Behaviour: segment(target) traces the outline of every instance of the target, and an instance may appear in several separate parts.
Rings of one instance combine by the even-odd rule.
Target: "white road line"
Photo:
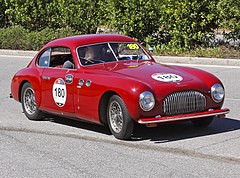
[[[4,57],[15,58],[29,58],[31,59],[35,56],[22,56],[8,55],[0,55],[0,57]]]
[[[240,99],[229,98],[225,98],[225,100],[238,101],[240,101]]]
[[[240,69],[240,66],[233,66],[219,65],[211,65],[197,64],[189,64],[175,63],[163,63],[161,64],[174,65],[184,66],[195,67],[193,66],[198,67],[203,67],[218,68],[233,68]]]

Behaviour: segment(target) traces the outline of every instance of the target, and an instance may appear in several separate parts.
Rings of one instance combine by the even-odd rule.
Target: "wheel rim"
[[[111,127],[112,128],[114,132],[119,133],[121,132],[123,125],[123,115],[121,107],[118,102],[114,101],[113,100],[110,104],[109,109],[109,119]]]
[[[26,114],[32,115],[34,114],[37,108],[36,105],[36,103],[33,89],[29,87],[24,91],[23,102],[25,110],[28,113]]]

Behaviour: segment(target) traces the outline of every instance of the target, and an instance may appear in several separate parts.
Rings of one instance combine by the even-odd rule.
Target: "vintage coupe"
[[[156,63],[151,55],[136,41],[129,37],[115,34],[98,34],[96,35],[83,35],[57,39],[45,45],[31,61],[27,67],[16,73],[12,80],[11,87],[11,96],[16,100],[22,103],[23,110],[27,118],[31,120],[39,120],[43,118],[46,113],[53,114],[69,118],[82,120],[99,124],[108,125],[113,135],[119,139],[130,139],[135,123],[142,124],[152,127],[164,122],[169,122],[185,120],[190,120],[196,126],[208,126],[214,117],[224,117],[230,110],[222,108],[224,100],[224,88],[220,80],[213,75],[201,70],[197,69],[179,66],[170,66]]]

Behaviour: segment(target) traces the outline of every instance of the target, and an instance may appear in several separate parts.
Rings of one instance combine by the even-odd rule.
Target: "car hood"
[[[196,79],[196,77],[195,76],[188,73],[179,69],[175,66],[172,66],[164,65],[153,62],[145,61],[147,62],[120,62],[118,63],[105,65],[108,71],[109,71],[123,75],[151,84],[165,84],[175,82],[183,82],[190,81]]]
[[[131,79],[137,80],[145,83],[148,87],[152,89],[160,100],[165,94],[165,96],[175,91],[193,90],[200,91],[204,93],[208,92],[209,88],[206,84],[201,78],[198,73],[190,71],[192,70],[187,70],[182,67],[176,66],[170,66],[148,61],[142,62],[144,61],[138,62],[129,61],[125,62],[121,62],[105,65],[105,67],[111,76],[113,72],[121,76],[128,77]]]

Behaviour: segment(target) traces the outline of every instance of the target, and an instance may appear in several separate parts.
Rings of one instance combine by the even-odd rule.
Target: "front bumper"
[[[139,124],[156,124],[160,123],[169,122],[185,120],[189,120],[206,117],[214,116],[221,117],[225,117],[225,114],[227,114],[231,111],[229,109],[225,108],[224,109],[220,109],[212,110],[201,112],[187,114],[183,114],[171,116],[162,116],[164,117],[159,116],[152,118],[140,118],[138,121]]]

